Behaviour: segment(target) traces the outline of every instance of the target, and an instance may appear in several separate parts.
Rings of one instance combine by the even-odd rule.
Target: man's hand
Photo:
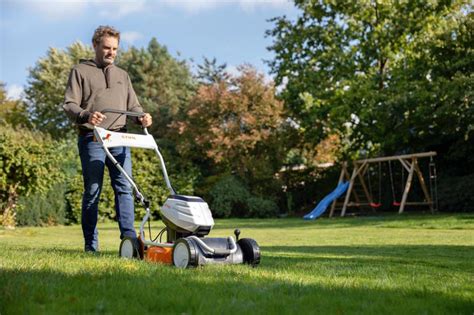
[[[146,128],[147,127],[151,126],[152,122],[152,116],[148,113],[147,112],[144,116],[140,117],[139,118],[140,123],[141,121],[142,126]]]
[[[97,112],[94,112],[89,116],[88,123],[93,125],[96,126],[102,123],[107,117],[101,113],[96,111]]]

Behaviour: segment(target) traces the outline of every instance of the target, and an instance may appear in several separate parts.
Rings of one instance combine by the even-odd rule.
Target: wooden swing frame
[[[348,207],[353,207],[370,206],[373,202],[373,196],[369,191],[365,182],[364,177],[371,163],[377,163],[393,161],[399,161],[404,168],[409,172],[404,186],[402,198],[399,206],[398,213],[403,213],[407,205],[428,205],[432,213],[434,213],[434,204],[429,192],[422,172],[419,167],[418,160],[420,158],[432,157],[438,154],[435,152],[426,152],[422,153],[375,158],[353,161],[353,170],[350,176],[347,162],[343,162],[338,184],[345,180],[349,180],[349,186],[344,196],[344,201],[340,216],[344,218]],[[408,194],[412,186],[413,178],[415,174],[417,175],[426,201],[420,202],[407,202]],[[362,202],[354,187],[356,180],[359,180],[364,194],[368,202]],[[333,217],[336,209],[336,200],[334,200],[331,206],[329,217]],[[355,200],[351,201],[351,194]]]

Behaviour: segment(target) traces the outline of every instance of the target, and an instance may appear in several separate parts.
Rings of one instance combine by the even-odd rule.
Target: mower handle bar
[[[142,112],[135,112],[127,111],[112,109],[105,109],[100,112],[104,114],[107,113],[114,113],[128,116],[133,117],[142,117],[146,114]]]

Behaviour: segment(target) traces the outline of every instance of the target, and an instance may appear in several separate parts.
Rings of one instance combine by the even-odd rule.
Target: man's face
[[[107,66],[113,63],[117,53],[118,47],[118,39],[114,37],[108,36],[103,36],[99,44],[94,44],[95,55],[96,55],[95,59],[97,63],[103,66]]]

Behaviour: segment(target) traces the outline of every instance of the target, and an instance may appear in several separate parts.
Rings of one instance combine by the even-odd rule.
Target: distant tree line
[[[294,21],[279,16],[272,20],[273,28],[266,33],[273,41],[269,49],[275,56],[268,63],[275,78],[274,84],[250,65],[240,65],[238,74],[227,73],[225,65],[206,57],[193,74],[189,63],[171,56],[166,47],[153,38],[146,48],[130,47],[120,53],[117,64],[128,72],[143,108],[154,116],[151,131],[163,152],[173,182],[180,193],[201,195],[209,202],[216,216],[263,217],[302,213],[336,185],[339,162],[349,159],[435,150],[438,154],[441,210],[473,211],[473,199],[468,187],[474,181],[473,30],[473,6],[463,1],[359,1],[352,3],[340,1],[309,1],[295,0],[300,13]],[[3,225],[36,225],[76,222],[80,219],[81,173],[77,153],[74,127],[61,109],[69,70],[81,59],[93,59],[93,51],[89,46],[76,42],[64,50],[52,48],[31,68],[23,100],[10,100],[6,96],[4,83],[0,87],[0,201]],[[155,217],[166,193],[156,157],[144,151],[134,150],[134,176],[151,199]],[[104,219],[114,219],[113,192],[105,185],[99,215]],[[321,163],[335,164],[330,168],[322,168]]]

